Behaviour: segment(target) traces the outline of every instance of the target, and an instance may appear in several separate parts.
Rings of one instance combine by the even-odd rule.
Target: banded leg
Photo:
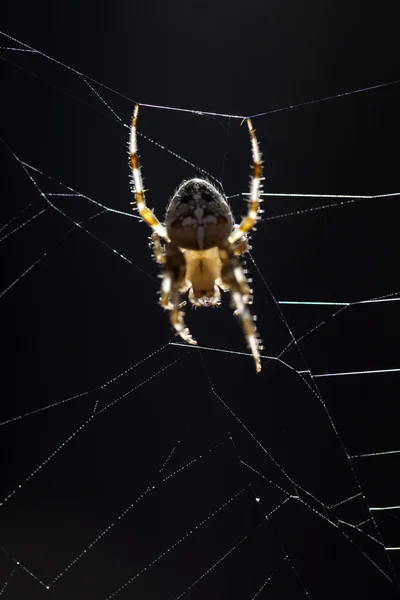
[[[160,303],[163,308],[170,311],[170,321],[177,334],[185,341],[190,344],[196,345],[197,341],[192,337],[189,330],[186,326],[184,320],[184,313],[181,309],[186,303],[180,303],[180,290],[185,287],[186,264],[183,253],[176,247],[169,245],[166,254],[166,258],[162,282]]]
[[[137,150],[137,122],[139,105],[136,105],[134,110],[131,127],[129,150],[130,162],[134,185],[135,201],[130,204],[136,204],[141,217],[158,235],[166,241],[170,241],[165,228],[156,217],[152,211],[148,208],[146,204],[141,173]]]
[[[246,236],[236,244],[235,245],[233,249],[236,256],[239,256],[251,249],[248,242],[247,236]]]
[[[246,236],[232,247],[234,256],[240,256],[251,248],[250,247]],[[219,288],[225,292],[229,292],[230,288],[228,284],[224,283],[222,279],[218,277],[215,282]],[[250,296],[251,300],[253,298]],[[247,303],[251,303],[250,301]]]
[[[236,242],[255,225],[259,212],[259,206],[260,202],[259,195],[261,187],[262,173],[262,163],[261,154],[256,136],[250,119],[246,119],[251,139],[253,162],[253,168],[250,186],[250,196],[248,200],[249,203],[247,215],[243,218],[241,223],[238,228],[233,231],[229,238],[231,244]]]
[[[153,250],[153,254],[155,259],[158,264],[165,264],[166,260],[166,254],[160,242],[159,235],[155,232],[153,232],[151,238],[151,242],[150,247],[152,244]]]
[[[221,271],[221,277],[222,281],[230,290],[235,315],[237,316],[242,328],[249,348],[252,354],[254,360],[257,373],[261,371],[261,362],[260,357],[261,341],[255,325],[255,320],[250,311],[248,305],[251,301],[251,290],[249,287],[247,279],[238,259],[234,254],[234,250],[229,246],[220,249],[220,257],[223,265]]]

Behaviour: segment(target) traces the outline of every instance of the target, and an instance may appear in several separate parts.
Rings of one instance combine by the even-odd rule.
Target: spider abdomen
[[[229,206],[220,192],[208,181],[201,179],[192,179],[182,183],[176,191],[168,207],[166,214],[166,227],[169,238],[181,248],[191,250],[204,250],[215,247],[219,247],[229,236],[232,231],[233,219]]]

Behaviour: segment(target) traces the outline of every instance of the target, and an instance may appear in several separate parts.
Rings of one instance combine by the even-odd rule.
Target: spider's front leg
[[[184,313],[181,309],[186,303],[180,303],[180,291],[185,288],[186,266],[184,255],[178,247],[170,243],[167,247],[165,255],[164,272],[163,270],[160,305],[166,310],[170,310],[170,321],[177,334],[185,341],[190,344],[196,345],[197,341],[192,337],[189,330],[186,326],[184,320]]]
[[[250,119],[247,119],[247,123],[250,135],[251,143],[252,147],[253,165],[250,189],[250,193],[248,201],[248,210],[247,214],[242,220],[239,226],[233,231],[229,237],[229,242],[232,244],[239,241],[242,237],[254,227],[261,211],[260,210],[260,200],[259,195],[261,190],[262,174],[262,163],[261,154],[256,136]]]
[[[247,305],[251,300],[251,291],[249,287],[247,279],[240,263],[235,253],[235,248],[228,242],[225,246],[220,248],[219,252],[222,263],[221,275],[221,279],[224,285],[230,289],[233,307],[242,327],[248,345],[254,359],[257,373],[261,371],[260,351],[261,347],[261,343],[253,317]]]

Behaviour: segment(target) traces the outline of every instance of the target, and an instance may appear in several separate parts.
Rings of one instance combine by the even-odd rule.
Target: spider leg
[[[156,261],[163,266],[166,262],[166,253],[160,242],[159,236],[153,231],[151,238],[151,244],[150,244],[153,248],[153,254]],[[190,282],[185,281],[183,285],[179,290],[180,293],[185,293],[190,287]],[[163,308],[166,310],[173,310],[173,305],[171,302],[167,301],[168,302],[163,304]],[[183,308],[186,304],[186,300],[178,304],[178,308]]]
[[[130,204],[136,204],[141,217],[158,235],[166,241],[169,241],[166,229],[160,222],[146,204],[140,166],[137,151],[137,122],[139,106],[136,104],[132,118],[129,150],[130,162],[134,185],[135,201]]]
[[[160,264],[165,264],[166,260],[166,254],[161,244],[160,239],[157,233],[154,231],[151,236],[151,244],[148,244],[153,247],[153,254],[156,261]]]
[[[230,290],[230,286],[225,283],[224,282],[221,278],[217,278],[215,282],[219,288],[223,290],[225,292],[229,292]]]
[[[170,321],[177,334],[185,341],[190,344],[196,345],[197,341],[192,337],[189,330],[186,326],[184,320],[184,313],[181,309],[186,303],[180,301],[180,291],[186,287],[185,279],[186,271],[186,265],[184,255],[178,248],[170,244],[167,247],[166,258],[163,275],[160,304],[166,310],[170,310]]]
[[[260,355],[261,343],[253,317],[248,307],[248,303],[251,302],[251,289],[249,288],[248,281],[238,259],[235,255],[234,250],[231,245],[227,244],[226,246],[220,249],[220,257],[222,262],[221,277],[224,286],[230,289],[234,313],[238,318],[243,330],[248,345],[254,359],[257,373],[261,371],[261,364]]]
[[[239,256],[244,253],[248,250],[250,249],[247,237],[244,237],[244,238],[234,245],[234,255]]]
[[[243,218],[238,228],[232,232],[229,238],[229,242],[232,244],[236,242],[255,225],[258,216],[260,199],[259,200],[259,195],[261,187],[262,169],[262,165],[261,154],[256,136],[250,119],[247,119],[247,123],[251,139],[253,162],[253,169],[250,186],[250,191],[248,211],[247,215]]]
[[[248,241],[247,236],[245,236],[235,244],[233,244],[231,249],[234,255],[235,256],[239,256],[246,252],[250,248]],[[215,282],[218,287],[225,292],[230,292],[230,286],[223,281],[221,277],[218,277]]]

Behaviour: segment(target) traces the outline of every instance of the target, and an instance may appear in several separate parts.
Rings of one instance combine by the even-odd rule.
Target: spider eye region
[[[169,238],[182,248],[194,250],[203,250],[220,245],[232,233],[233,219],[229,206],[221,193],[208,181],[201,179],[191,179],[182,183],[176,191],[169,204],[166,215],[166,225]]]

